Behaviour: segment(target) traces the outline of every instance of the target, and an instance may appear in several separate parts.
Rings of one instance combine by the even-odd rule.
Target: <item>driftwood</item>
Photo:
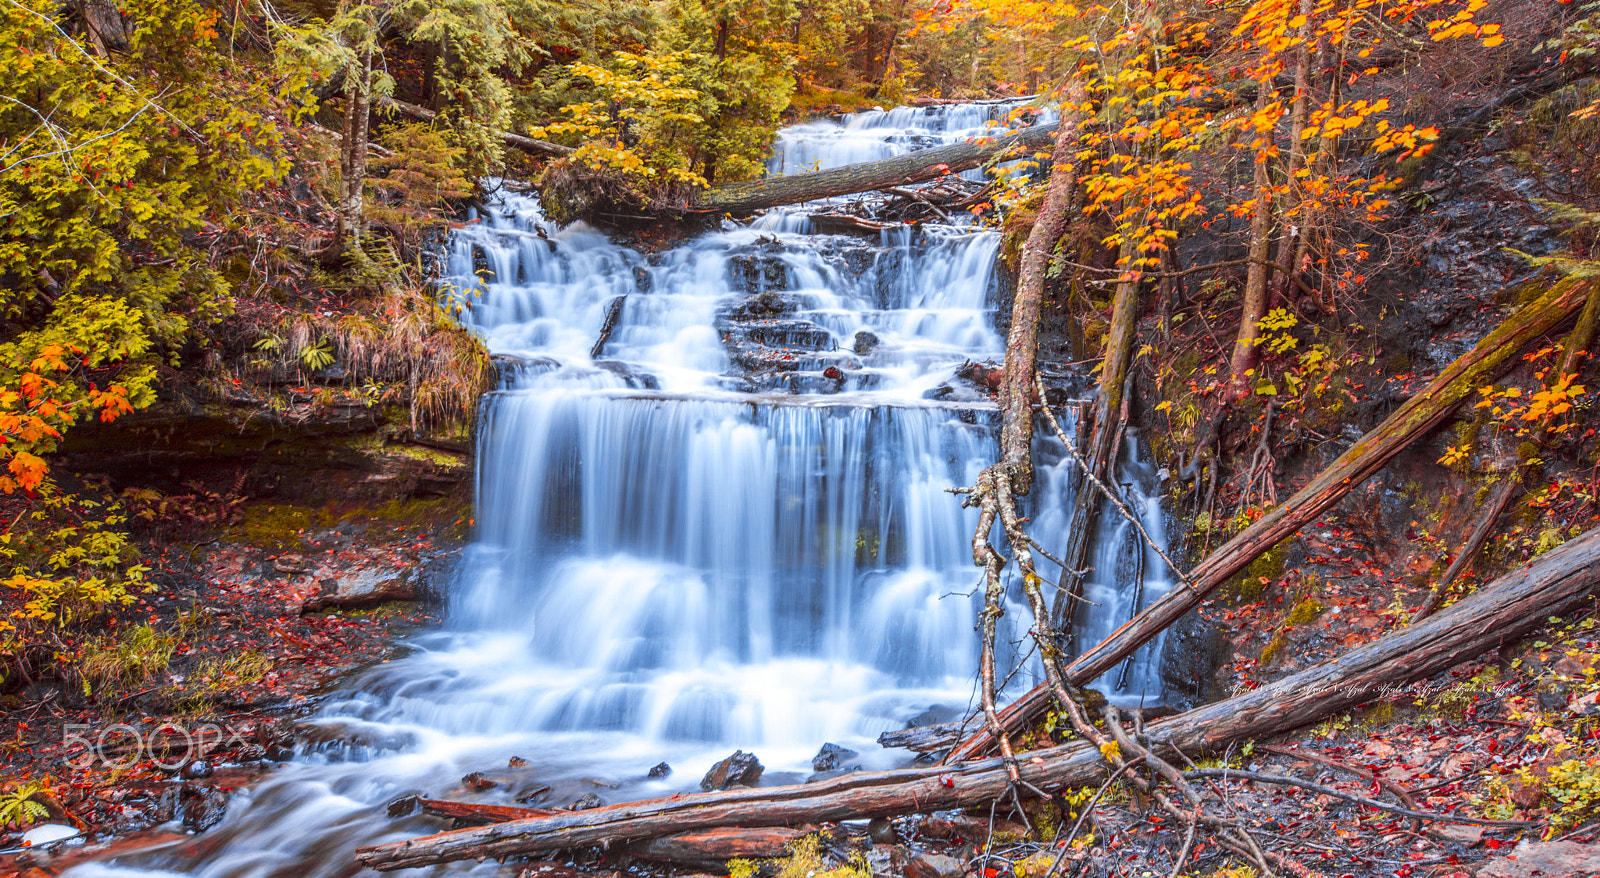
[[[590,352],[591,359],[600,359],[609,340],[623,312],[627,297],[626,295],[620,295],[613,298],[608,305],[601,329]]]
[[[1573,612],[1587,605],[1600,587],[1600,529],[1595,529],[1536,559],[1418,625],[1406,627],[1331,660],[1255,690],[1147,725],[1147,741],[1160,753],[1217,751],[1234,742],[1279,734],[1396,691],[1396,687],[1431,676],[1488,651],[1505,646],[1538,628],[1550,616]],[[785,826],[986,805],[1013,788],[1006,764],[997,757],[954,766],[853,773],[811,784],[682,795],[454,831],[358,849],[355,856],[362,865],[384,871],[443,863],[628,842],[722,827]],[[1016,767],[1024,782],[1045,790],[1084,786],[1105,777],[1101,752],[1085,742],[1074,743],[1021,755]]]
[[[960,722],[945,723],[907,728],[903,730],[884,732],[877,739],[878,744],[886,748],[905,748],[919,753],[932,752],[947,749],[960,742],[968,724]]]
[[[1199,604],[1268,549],[1317,518],[1405,448],[1446,420],[1463,400],[1514,364],[1514,357],[1524,347],[1570,318],[1588,298],[1592,282],[1564,279],[1556,282],[1543,296],[1516,312],[1354,445],[1290,499],[1267,513],[1216,551],[1190,572],[1191,587],[1177,586],[1062,670],[1073,685],[1084,685],[1099,677]],[[1040,685],[1000,712],[1000,726],[1008,731],[1025,724],[1049,704],[1050,693]],[[950,754],[946,762],[955,762],[985,751],[992,743],[987,731],[982,729]]]
[[[1048,149],[1052,142],[1056,126],[1052,124],[1032,127],[1011,135],[982,142],[967,142],[908,153],[879,160],[812,172],[716,186],[702,194],[692,209],[699,212],[738,213],[838,196],[904,186],[935,179],[944,175],[971,169],[1012,150],[1022,151]]]
[[[456,820],[459,825],[486,825],[536,817],[548,816],[559,812],[548,809],[536,809],[441,800],[413,796],[391,803],[388,812],[391,817],[406,816],[419,810],[433,816]]]

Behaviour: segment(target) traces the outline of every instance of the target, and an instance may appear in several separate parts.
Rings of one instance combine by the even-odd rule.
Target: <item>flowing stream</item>
[[[944,226],[889,230],[874,238],[812,234],[804,212],[775,211],[647,257],[581,225],[556,231],[529,197],[506,193],[452,238],[446,272],[468,323],[503,360],[503,387],[485,400],[479,433],[477,537],[464,554],[443,629],[412,638],[409,655],[355,675],[310,718],[328,738],[233,799],[223,822],[184,848],[73,870],[72,875],[348,876],[355,847],[438,831],[436,820],[387,817],[386,804],[411,793],[561,808],[589,794],[609,803],[694,789],[710,765],[740,747],[767,765],[763,783],[802,782],[825,741],[859,751],[847,764],[875,768],[906,764],[909,754],[877,747],[876,735],[917,722],[957,719],[974,707],[979,573],[968,548],[976,516],[944,489],[969,484],[995,453],[993,403],[950,380],[962,362],[1002,357],[993,317],[1004,297],[996,233]],[[782,132],[774,170],[843,164],[968,136],[1009,107],[986,105],[875,112]],[[1093,643],[1169,586],[1164,568],[1112,513],[1097,544],[1079,636]],[[1062,540],[1077,472],[1054,440],[1039,439],[1040,480],[1029,503],[1034,531],[1047,546]],[[1118,476],[1153,534],[1163,533],[1154,475],[1140,462],[1131,430]],[[1153,648],[1097,685],[1125,700],[1160,697]],[[1018,594],[1007,610],[1002,640],[1025,645],[1027,611]],[[1026,657],[1007,645],[1001,667],[1021,666],[1007,693],[1019,694],[1036,676]],[[480,770],[500,784],[486,793],[462,794],[461,777]],[[442,866],[439,874],[495,870],[493,864]],[[665,777],[647,776],[662,761],[674,769]]]

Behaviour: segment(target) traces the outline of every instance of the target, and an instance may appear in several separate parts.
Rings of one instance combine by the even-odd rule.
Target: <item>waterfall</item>
[[[801,782],[824,741],[854,748],[867,768],[903,765],[907,754],[876,747],[876,736],[920,717],[957,718],[975,705],[980,574],[969,553],[976,516],[945,489],[970,483],[996,452],[994,403],[950,381],[962,362],[1003,356],[993,317],[1005,296],[996,269],[998,233],[945,226],[890,229],[873,238],[813,234],[804,212],[775,211],[646,256],[582,225],[556,230],[527,196],[504,192],[452,235],[444,279],[463,319],[503,362],[503,386],[484,400],[478,433],[477,534],[464,554],[443,629],[412,638],[410,654],[353,676],[310,719],[329,734],[234,801],[198,852],[144,854],[139,869],[205,876],[346,875],[354,848],[435,831],[425,818],[389,819],[383,806],[404,794],[446,795],[466,773],[526,762],[480,801],[508,805],[545,786],[537,805],[563,807],[587,792],[612,802],[693,789],[708,766],[737,747],[758,754],[771,782]],[[775,169],[841,164],[972,135],[1015,107],[990,104],[874,112],[782,131]],[[1142,566],[1146,604],[1169,586],[1130,531],[1108,511],[1079,635],[1095,641],[1133,611],[1129,569]],[[1044,543],[1060,541],[1078,474],[1058,442],[1039,438],[1040,483],[1025,505]],[[1000,666],[1019,670],[1006,692],[1014,697],[1038,678],[1026,655],[1028,609],[1015,588],[1002,623]],[[1159,493],[1130,429],[1119,473],[1149,530],[1162,534]],[[1097,684],[1123,700],[1160,695],[1153,648]],[[72,875],[122,874],[126,869],[91,863]],[[662,760],[676,769],[668,778],[646,776]],[[494,864],[442,870],[492,873]]]

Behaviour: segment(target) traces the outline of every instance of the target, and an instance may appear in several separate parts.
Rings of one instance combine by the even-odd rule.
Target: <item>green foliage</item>
[[[117,501],[61,492],[52,481],[46,479],[9,530],[0,535],[0,574],[7,576],[0,584],[0,650],[15,655],[24,648],[29,635],[45,629],[60,628],[94,618],[106,610],[132,604],[136,593],[150,589],[144,578],[148,568],[137,563],[138,552],[125,531],[126,516]]]
[[[285,171],[276,125],[253,107],[270,108],[271,96],[255,83],[221,77],[215,13],[190,0],[130,0],[125,10],[137,24],[128,55],[111,68],[68,39],[55,23],[56,5],[34,2],[9,4],[0,14],[0,54],[9,67],[0,104],[0,142],[8,146],[0,174],[0,282],[0,389],[18,388],[29,373],[49,375],[45,420],[57,431],[77,420],[82,407],[99,407],[102,388],[118,387],[127,407],[138,408],[152,401],[156,364],[173,354],[192,323],[216,319],[230,308],[229,290],[190,236],[250,191],[276,179]],[[7,443],[6,455],[52,451],[58,435],[46,433]],[[0,404],[19,412],[23,401],[11,397]],[[114,417],[122,405],[101,409]]]
[[[47,795],[51,792],[48,781],[19,783],[11,789],[0,795],[0,826],[9,825],[25,825],[48,816],[49,812],[45,805],[34,799],[38,796]]]
[[[119,638],[102,637],[89,639],[84,646],[86,654],[79,666],[85,695],[120,692],[142,685],[166,671],[178,644],[176,636],[144,625],[132,628]]]

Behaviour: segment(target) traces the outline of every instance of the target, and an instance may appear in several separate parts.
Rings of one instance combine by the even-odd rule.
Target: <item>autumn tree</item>
[[[10,67],[0,99],[0,341],[0,489],[22,508],[0,539],[8,630],[53,626],[129,599],[141,576],[112,513],[86,498],[69,497],[51,481],[46,460],[72,426],[88,419],[110,420],[152,403],[159,369],[174,361],[192,326],[219,318],[231,307],[231,289],[209,260],[201,239],[242,196],[277,179],[285,171],[277,124],[266,116],[278,98],[254,77],[218,75],[222,45],[215,12],[191,0],[133,0],[124,7],[132,24],[124,54],[100,53],[68,36],[56,5],[18,0],[0,10],[0,54]]]

